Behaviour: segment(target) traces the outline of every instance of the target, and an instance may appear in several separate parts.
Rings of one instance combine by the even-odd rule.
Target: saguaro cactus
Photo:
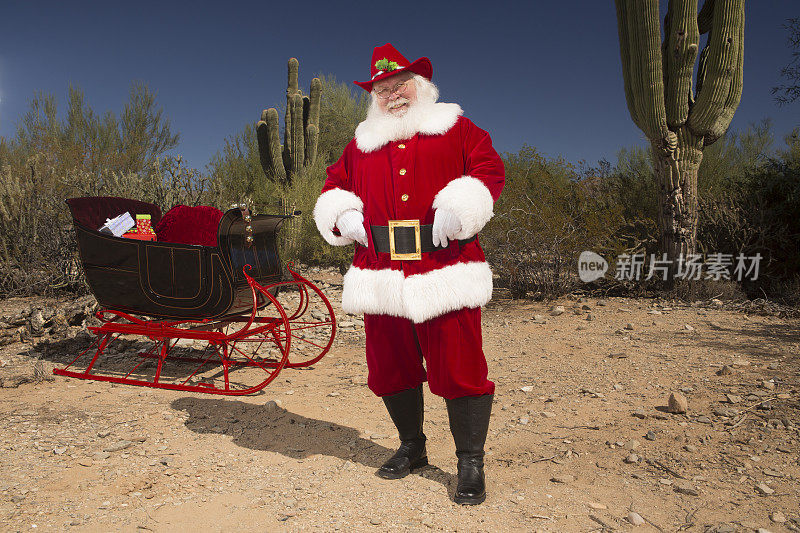
[[[697,175],[704,147],[710,145],[726,132],[741,98],[743,69],[744,0],[706,0],[698,14],[698,0],[670,0],[664,22],[664,40],[660,43],[659,0],[615,0],[625,94],[629,111],[634,122],[650,140],[660,200],[659,223],[661,252],[667,254],[674,268],[677,256],[695,253],[698,212],[697,203]],[[696,92],[691,88],[700,35],[709,33],[707,43],[700,54]]]
[[[298,86],[299,64],[297,58],[291,58],[288,63],[288,83],[286,93],[286,107],[283,145],[279,140],[279,123],[277,110],[273,108],[262,111],[261,119],[257,125],[257,137],[262,168],[269,179],[286,184],[290,183],[293,175],[305,166],[312,165],[316,157],[319,132],[319,117],[321,90],[321,83],[318,77],[312,80],[309,96],[304,96]]]

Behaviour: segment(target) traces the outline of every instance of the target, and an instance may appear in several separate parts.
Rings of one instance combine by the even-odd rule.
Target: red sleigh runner
[[[76,356],[65,368],[53,370],[57,375],[158,388],[228,395],[253,394],[268,385],[283,368],[307,367],[319,361],[330,349],[336,332],[335,315],[328,299],[315,285],[289,268],[291,280],[283,280],[277,246],[277,234],[283,222],[293,215],[254,215],[241,206],[222,213],[214,209],[177,206],[163,216],[156,205],[112,196],[67,199],[72,214],[81,261],[89,285],[102,309],[96,315],[101,324],[88,328],[96,336],[91,346]],[[97,231],[104,221],[123,212],[148,215],[159,240],[153,241],[125,239]]]

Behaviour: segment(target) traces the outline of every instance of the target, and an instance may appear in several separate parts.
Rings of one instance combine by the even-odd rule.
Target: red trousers
[[[431,392],[447,399],[488,394],[493,394],[495,385],[487,379],[488,370],[482,347],[480,308],[466,308],[439,316],[422,323],[415,324],[408,319],[385,315],[365,314],[364,319],[366,338],[366,356],[368,368],[368,387],[378,396],[391,395],[417,386],[428,380]]]

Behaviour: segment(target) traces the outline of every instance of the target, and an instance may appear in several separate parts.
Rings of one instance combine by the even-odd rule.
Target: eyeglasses
[[[394,93],[400,95],[404,93],[407,90],[409,82],[413,80],[411,78],[403,82],[397,84],[391,89],[387,88],[383,88],[375,92],[377,96],[382,99],[389,99],[390,95]]]

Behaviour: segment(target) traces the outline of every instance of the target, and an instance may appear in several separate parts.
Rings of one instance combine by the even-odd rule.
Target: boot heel
[[[418,469],[429,465],[429,462],[427,456],[418,459],[411,464],[410,469],[412,472],[414,469]]]

